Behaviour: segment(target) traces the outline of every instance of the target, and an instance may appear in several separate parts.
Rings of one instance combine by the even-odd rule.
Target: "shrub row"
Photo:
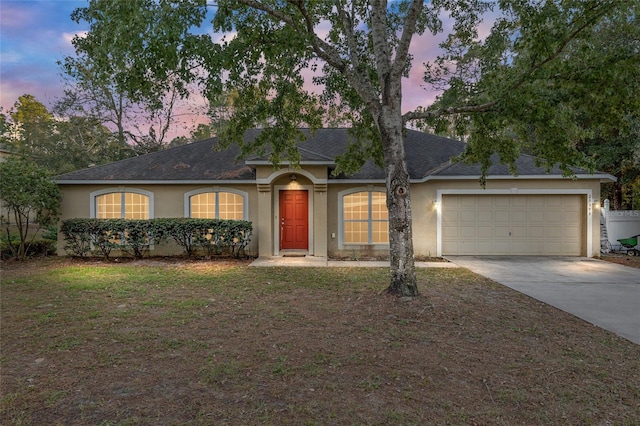
[[[141,259],[152,245],[159,245],[171,240],[183,248],[184,252],[190,257],[199,249],[209,258],[214,254],[229,254],[237,257],[241,255],[250,241],[252,230],[252,222],[231,220],[182,218],[158,218],[146,220],[106,219],[70,219],[62,222],[61,230],[66,243],[64,248],[75,256],[83,257],[89,254],[98,254],[108,259],[113,249]]]

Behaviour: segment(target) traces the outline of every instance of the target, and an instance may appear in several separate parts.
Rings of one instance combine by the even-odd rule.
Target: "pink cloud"
[[[0,26],[5,30],[9,30],[13,31],[28,28],[37,20],[32,13],[21,5],[20,2],[1,1],[0,4]]]

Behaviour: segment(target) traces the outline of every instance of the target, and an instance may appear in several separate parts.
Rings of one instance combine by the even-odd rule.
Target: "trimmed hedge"
[[[231,220],[182,218],[157,218],[146,220],[107,219],[70,219],[62,222],[61,230],[66,243],[65,248],[75,256],[83,257],[93,253],[100,255],[108,259],[112,250],[119,250],[140,259],[148,252],[150,245],[158,245],[170,240],[181,246],[189,258],[199,249],[208,257],[214,254],[227,254],[239,257],[250,242],[252,231],[252,222]]]

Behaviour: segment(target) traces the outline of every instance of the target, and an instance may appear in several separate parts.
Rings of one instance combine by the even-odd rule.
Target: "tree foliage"
[[[33,158],[40,158],[49,156],[56,153],[56,147],[53,138],[55,127],[55,122],[54,117],[41,102],[40,102],[32,95],[26,94],[19,97],[14,104],[13,108],[9,112],[10,123],[7,125],[9,129],[9,135],[7,135],[6,143],[17,153],[30,156]]]
[[[573,174],[569,166],[599,167],[611,173],[612,169],[593,157],[594,152],[585,146],[594,147],[619,136],[624,138],[629,136],[637,124],[640,112],[640,4],[637,0],[623,1],[591,0],[537,2],[514,0],[499,2],[504,12],[494,22],[490,35],[485,40],[466,40],[450,35],[442,45],[446,52],[427,66],[426,83],[446,90],[435,104],[424,110],[424,124],[442,131],[447,128],[454,133],[469,135],[467,149],[463,157],[468,160],[481,162],[486,170],[491,154],[498,151],[503,161],[512,163],[522,151],[542,158],[547,166],[560,163],[568,175]],[[462,100],[479,112],[458,109]]]
[[[19,97],[7,116],[3,115],[2,143],[6,144],[15,153],[31,159],[40,167],[46,169],[50,175],[58,174],[119,160],[133,155],[132,150],[125,144],[121,143],[114,137],[112,132],[95,119],[76,116],[57,118],[39,101],[33,96],[27,94]]]
[[[88,36],[73,40],[77,51],[88,56],[100,72],[111,76],[116,86],[132,99],[160,102],[167,86],[185,96],[194,84],[212,101],[227,93],[229,115],[216,132],[225,143],[237,143],[244,153],[268,153],[273,163],[300,158],[295,144],[304,138],[298,127],[319,128],[325,121],[348,123],[357,138],[339,159],[336,172],[354,172],[370,157],[385,169],[389,215],[391,274],[390,293],[417,295],[412,241],[410,188],[403,143],[403,128],[412,121],[438,130],[447,125],[469,134],[465,159],[481,163],[486,171],[492,153],[499,152],[502,161],[512,165],[524,147],[552,163],[560,162],[566,170],[585,159],[576,145],[590,133],[579,121],[591,91],[585,81],[606,72],[603,61],[579,47],[595,37],[592,33],[608,21],[621,20],[637,7],[637,1],[601,0],[574,0],[554,1],[502,0],[497,3],[478,0],[367,0],[221,0],[209,7],[205,1],[134,0],[126,2],[91,0],[88,6],[74,11],[74,19],[89,22]],[[445,20],[450,29],[440,58],[427,66],[426,82],[444,90],[437,103],[406,112],[402,110],[402,83],[415,61],[410,50],[413,41],[434,44],[433,37],[444,30]],[[478,23],[496,5],[494,24],[488,37],[479,38]],[[266,127],[258,139],[248,142],[243,139],[246,129],[256,126]],[[310,71],[317,90],[309,90],[304,77]],[[213,12],[212,33],[200,28],[210,17]],[[603,106],[613,106],[602,95]],[[613,90],[609,81],[598,81]],[[637,63],[637,54],[627,60]]]
[[[1,216],[1,223],[8,240],[11,241],[12,225],[18,230],[19,244],[17,248],[12,247],[17,258],[25,258],[29,243],[34,240],[38,231],[42,228],[56,223],[58,218],[62,196],[56,184],[48,176],[45,170],[38,167],[32,162],[16,156],[13,156],[0,163],[0,199],[7,216]]]
[[[54,137],[57,141],[58,149],[55,154],[48,157],[47,164],[56,174],[77,170],[96,165],[104,164],[130,157],[133,153],[131,148],[117,139],[113,133],[95,118],[79,116],[70,116],[63,120],[58,120],[56,124],[56,133]]]
[[[165,22],[167,3],[151,12],[144,9],[139,1],[115,2],[103,2],[108,8],[108,13],[124,20],[118,24],[128,28],[132,33],[120,33],[114,39],[108,34],[94,32],[86,36],[76,36],[73,41],[76,48],[76,56],[66,56],[59,64],[63,70],[67,85],[64,96],[58,103],[56,109],[66,115],[78,115],[96,120],[113,129],[116,137],[122,144],[129,143],[137,155],[156,151],[166,147],[170,133],[176,124],[176,108],[180,99],[185,97],[190,89],[184,80],[170,71],[175,65],[171,52],[178,46],[165,40],[177,40],[171,29],[167,28]],[[166,55],[162,62],[155,65],[169,71],[156,78],[146,70],[138,68],[139,59],[133,56],[146,51],[155,56]],[[160,37],[162,41],[149,45],[142,45],[140,38],[135,36],[137,31],[147,32],[151,35]],[[89,9],[78,9],[71,17],[76,21],[93,19],[93,12]],[[139,90],[124,90],[123,85],[139,87]],[[182,9],[181,2],[172,2],[172,7]],[[194,21],[186,20],[179,25],[188,25]]]

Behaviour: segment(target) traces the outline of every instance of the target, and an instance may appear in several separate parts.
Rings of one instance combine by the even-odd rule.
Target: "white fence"
[[[640,210],[611,211],[609,207],[609,200],[605,200],[603,210],[602,208],[601,223],[603,225],[602,238],[608,240],[614,250],[620,250],[622,247],[618,240],[633,237],[640,234]]]

